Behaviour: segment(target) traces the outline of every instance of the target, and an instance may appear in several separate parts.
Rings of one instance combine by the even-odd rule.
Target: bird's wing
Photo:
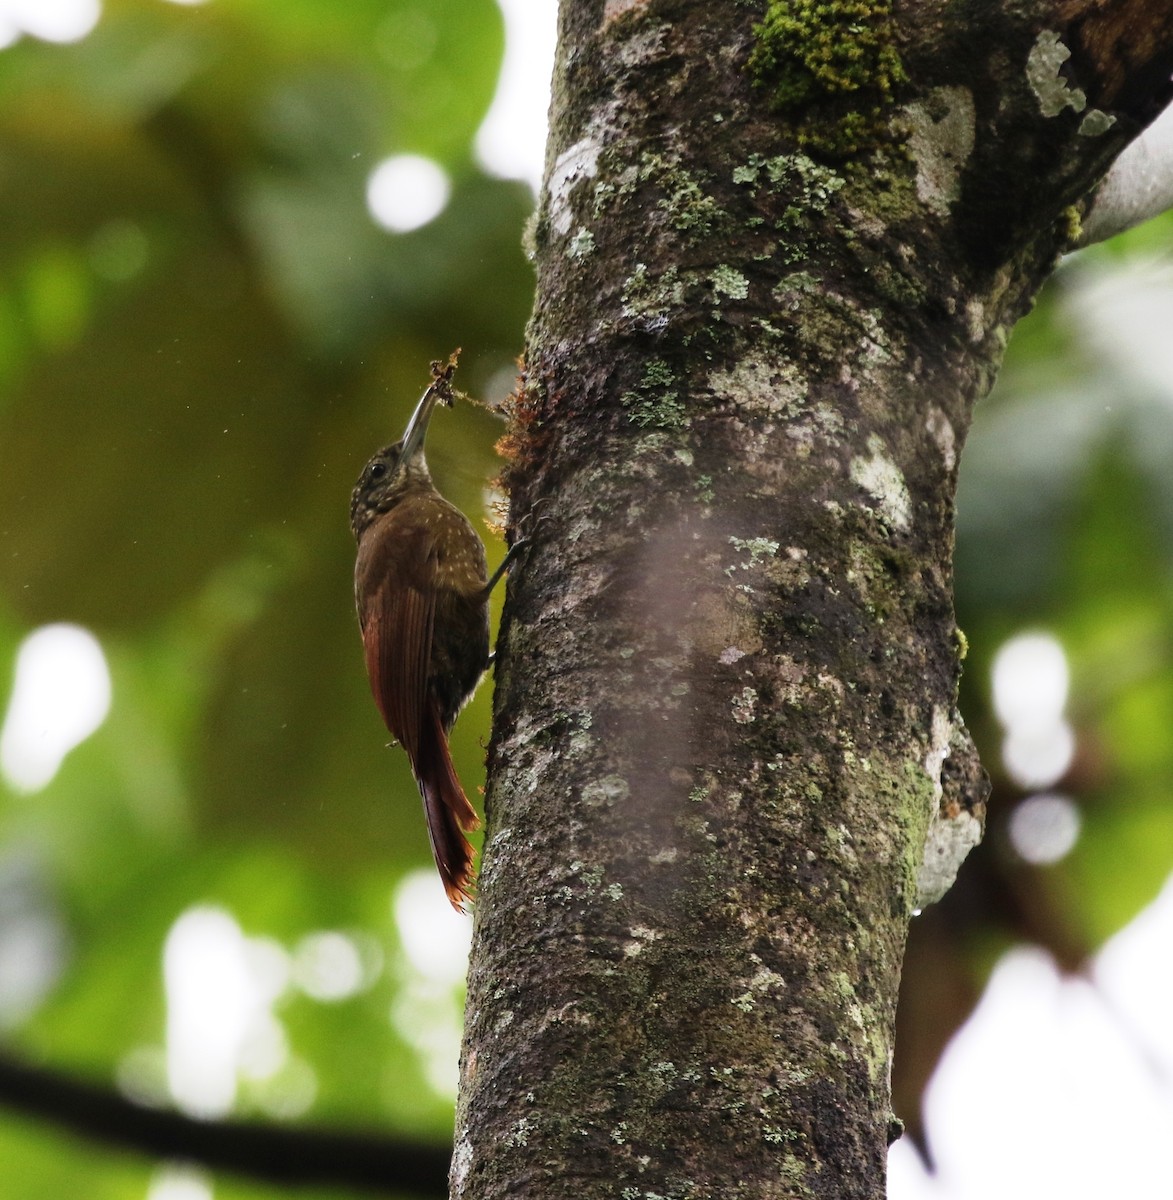
[[[401,520],[394,530],[381,531],[383,535],[363,539],[356,567],[356,588],[367,669],[375,701],[389,729],[406,751],[422,796],[434,858],[450,901],[457,910],[465,909],[473,896],[473,848],[461,831],[476,828],[479,821],[459,782],[448,748],[446,734],[435,696],[428,694],[436,610],[439,547],[429,525]]]
[[[388,728],[414,762],[418,761],[428,701],[427,692],[435,615],[436,543],[427,530],[418,526],[398,532],[396,537],[378,540],[378,561],[359,562],[359,571],[366,570],[369,585],[359,591],[365,597],[360,612],[365,658],[373,696]]]

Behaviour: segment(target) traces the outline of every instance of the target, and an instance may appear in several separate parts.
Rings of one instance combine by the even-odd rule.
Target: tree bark
[[[498,653],[496,708],[452,1182],[454,1197],[882,1197],[891,1118],[888,1081],[901,954],[913,910],[942,892],[980,832],[984,780],[954,703],[964,645],[952,609],[953,490],[972,406],[994,379],[1008,331],[1078,230],[1081,203],[1115,156],[1167,100],[1173,34],[1162,2],[949,6],[934,2],[772,0],[770,4],[563,0],[546,184],[534,232],[539,289],[508,449],[514,515],[530,513],[533,545],[511,582]]]

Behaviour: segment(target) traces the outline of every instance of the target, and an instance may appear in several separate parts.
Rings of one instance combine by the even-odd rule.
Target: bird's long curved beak
[[[408,462],[422,450],[430,419],[437,403],[441,401],[441,390],[433,383],[426,390],[419,401],[409,422],[402,441],[401,462]]]

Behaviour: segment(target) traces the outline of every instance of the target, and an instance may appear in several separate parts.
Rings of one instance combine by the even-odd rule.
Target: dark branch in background
[[[0,1054],[0,1105],[27,1117],[43,1120],[108,1147],[134,1151],[153,1158],[188,1162],[212,1170],[228,1171],[282,1187],[327,1185],[381,1193],[412,1193],[422,1196],[446,1197],[450,1149],[400,1138],[330,1130],[321,1127],[279,1126],[243,1121],[200,1121],[172,1111],[149,1108],[126,1098],[113,1089],[82,1081],[55,1070],[25,1065]]]

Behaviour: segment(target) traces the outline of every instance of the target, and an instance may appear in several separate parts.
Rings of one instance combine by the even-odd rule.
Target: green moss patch
[[[769,0],[763,20],[753,28],[756,42],[748,63],[755,84],[768,90],[771,107],[792,119],[799,145],[835,156],[848,156],[875,147],[888,137],[883,113],[891,104],[895,91],[907,78],[896,46],[895,29],[890,0]]]

